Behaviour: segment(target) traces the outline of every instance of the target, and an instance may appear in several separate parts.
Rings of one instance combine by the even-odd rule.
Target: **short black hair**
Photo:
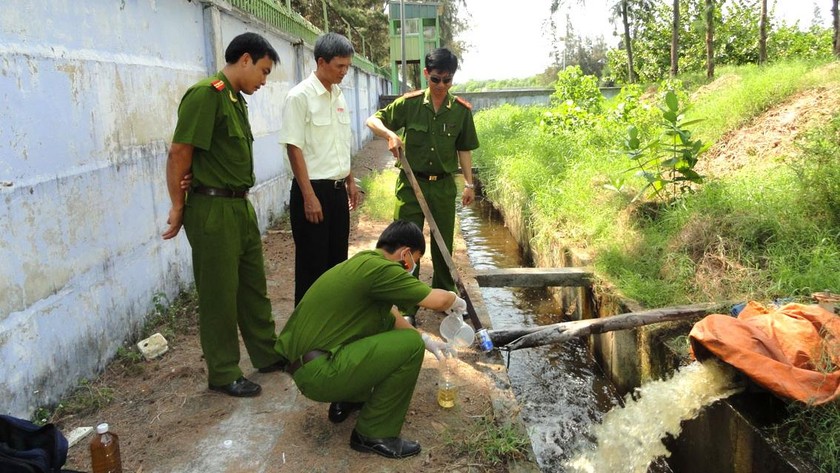
[[[267,56],[276,64],[279,63],[279,56],[276,51],[266,39],[257,33],[248,32],[236,36],[229,44],[225,52],[225,59],[228,64],[234,64],[247,52],[256,64],[256,62]]]
[[[335,57],[348,57],[354,55],[355,52],[352,44],[345,36],[333,32],[329,32],[319,37],[316,41],[314,49],[314,55],[316,63],[319,57],[324,59],[328,63]]]
[[[448,72],[454,75],[458,68],[458,59],[456,55],[446,48],[437,48],[428,53],[425,57],[425,69],[430,72],[436,70],[443,72]]]
[[[389,225],[382,233],[377,241],[376,248],[385,250],[389,253],[393,253],[399,248],[404,246],[409,248],[413,251],[418,250],[421,254],[425,254],[426,245],[424,236],[421,229],[415,223],[404,220],[396,220]]]

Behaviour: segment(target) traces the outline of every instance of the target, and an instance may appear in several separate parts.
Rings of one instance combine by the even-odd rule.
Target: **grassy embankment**
[[[772,300],[778,298],[808,299],[811,292],[840,287],[840,113],[831,109],[832,119],[802,132],[791,150],[777,156],[755,155],[751,148],[741,149],[743,166],[727,167],[727,162],[716,162],[718,171],[688,193],[663,201],[646,197],[632,201],[646,181],[625,171],[632,166],[623,148],[628,126],[635,125],[645,139],[660,133],[662,91],[624,94],[589,111],[551,110],[555,118],[546,120],[546,109],[507,106],[478,113],[476,119],[482,146],[475,155],[486,194],[509,215],[522,218],[533,234],[531,245],[538,254],[549,255],[542,265],[551,265],[558,248],[572,248],[588,252],[598,277],[610,283],[619,293],[650,308],[714,300]],[[734,133],[771,108],[814,88],[840,86],[840,68],[822,63],[789,62],[763,67],[720,68],[720,83],[677,91],[682,100],[693,98],[685,119],[702,119],[689,127],[693,136],[711,145]],[[840,421],[836,405],[816,409],[792,405],[789,422],[777,432],[825,472],[840,472],[840,448],[836,443]],[[686,77],[683,84],[700,83],[696,78]],[[702,172],[705,158],[701,155],[697,169]]]

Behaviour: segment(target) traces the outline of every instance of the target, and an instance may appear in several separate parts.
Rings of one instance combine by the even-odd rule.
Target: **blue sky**
[[[551,47],[545,22],[549,13],[550,0],[469,0],[467,10],[471,17],[469,29],[461,37],[472,46],[463,57],[461,67],[455,78],[457,84],[473,79],[528,77],[541,72],[551,63],[549,55]],[[587,0],[585,7],[575,5],[568,10],[575,30],[579,35],[594,37],[602,34],[608,43],[613,41],[614,26],[610,25],[606,0]],[[777,0],[775,8],[776,17],[790,23],[798,20],[804,27],[811,24],[814,2],[798,0]],[[818,3],[823,13],[825,26],[830,26],[829,1],[822,0]],[[566,17],[564,12],[560,19]]]

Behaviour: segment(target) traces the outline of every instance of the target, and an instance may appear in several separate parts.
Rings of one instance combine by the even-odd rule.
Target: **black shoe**
[[[334,423],[340,423],[347,419],[348,416],[353,412],[359,410],[363,407],[363,403],[343,402],[334,402],[330,404],[328,415],[329,420]]]
[[[209,385],[209,389],[215,391],[224,393],[236,397],[253,397],[259,395],[261,391],[261,386],[247,379],[243,376],[242,376],[233,382],[226,385],[218,386]]]
[[[258,369],[257,371],[260,373],[269,373],[279,371],[284,371],[287,365],[286,360],[280,360],[272,364]]]
[[[385,457],[399,459],[409,457],[418,454],[421,450],[419,443],[397,437],[379,438],[366,437],[360,434],[354,429],[351,435],[350,446],[355,450],[362,452],[370,452],[378,454]]]
[[[417,327],[416,320],[414,315],[404,315],[403,317],[411,326],[416,328]]]

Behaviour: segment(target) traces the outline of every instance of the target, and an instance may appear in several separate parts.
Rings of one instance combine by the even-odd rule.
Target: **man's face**
[[[340,57],[335,55],[329,63],[322,58],[318,58],[317,62],[318,66],[322,73],[323,79],[334,85],[340,84],[345,76],[348,72],[351,64],[352,56]]]
[[[243,67],[245,68],[240,86],[243,93],[250,96],[266,83],[267,77],[270,73],[274,64],[268,55],[267,55],[255,62],[251,60],[247,60]]]
[[[431,71],[424,69],[424,75],[429,85],[432,95],[436,97],[441,97],[447,94],[448,90],[451,88],[454,75],[446,71],[441,71],[436,69]]]

